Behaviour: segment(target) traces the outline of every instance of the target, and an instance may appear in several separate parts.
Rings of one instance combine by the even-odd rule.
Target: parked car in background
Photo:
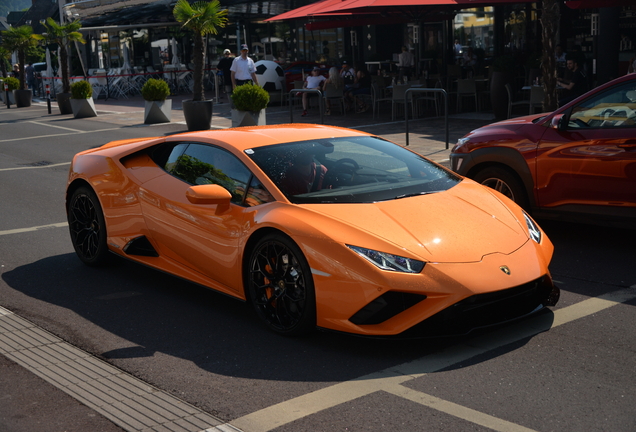
[[[496,123],[474,130],[458,141],[451,153],[451,168],[456,172],[497,190],[537,216],[612,222],[636,221],[636,73],[616,79],[585,94],[554,112],[516,118]]]

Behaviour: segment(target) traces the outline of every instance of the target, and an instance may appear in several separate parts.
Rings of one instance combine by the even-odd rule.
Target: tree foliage
[[[542,27],[542,32],[543,54],[541,65],[545,95],[543,107],[544,111],[554,111],[558,106],[558,101],[556,89],[556,61],[555,57],[556,37],[559,28],[560,16],[560,2],[557,0],[543,0],[543,8],[540,20]]]
[[[0,3],[0,16],[8,17],[9,12],[26,10],[30,8],[32,4],[31,0],[2,0]]]
[[[2,43],[4,48],[10,52],[17,51],[18,54],[20,89],[26,89],[25,62],[26,51],[37,43],[36,38],[37,35],[34,36],[32,26],[27,25],[16,27],[11,27],[7,30],[2,32]]]
[[[82,35],[79,31],[81,24],[78,19],[63,25],[59,24],[50,17],[46,21],[45,25],[47,32],[42,35],[37,35],[37,39],[44,40],[49,43],[55,43],[59,45],[60,49],[60,61],[62,69],[62,76],[63,92],[68,93],[70,90],[70,86],[68,64],[68,43],[73,42],[86,43]]]
[[[182,28],[188,29],[193,33],[194,51],[193,61],[194,65],[193,80],[193,101],[204,101],[203,70],[204,72],[204,36],[210,34],[217,34],[219,28],[223,28],[227,23],[227,9],[221,9],[219,0],[214,0],[209,2],[201,1],[191,4],[186,0],[178,0],[173,10],[173,14],[176,20],[182,24]]]

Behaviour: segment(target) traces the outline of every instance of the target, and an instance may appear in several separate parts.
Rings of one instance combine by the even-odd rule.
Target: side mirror
[[[565,128],[565,122],[566,117],[562,114],[556,114],[551,120],[551,127],[554,129],[560,130],[564,130]]]
[[[229,204],[232,197],[229,191],[228,191],[220,185],[211,184],[207,185],[197,185],[189,187],[186,192],[186,196],[189,202],[193,204],[215,204],[219,205],[219,209],[229,208]]]

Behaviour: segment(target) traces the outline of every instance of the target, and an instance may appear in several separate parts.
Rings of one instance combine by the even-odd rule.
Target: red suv
[[[606,222],[615,219],[636,219],[636,74],[630,74],[614,80],[591,91],[553,112],[516,118],[492,124],[475,130],[458,140],[451,153],[451,168],[458,173],[497,190],[540,217],[587,216],[600,218]]]

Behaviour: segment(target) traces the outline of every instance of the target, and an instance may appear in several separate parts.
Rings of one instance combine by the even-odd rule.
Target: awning
[[[569,8],[574,9],[600,8],[605,7],[618,7],[634,5],[634,0],[566,0],[565,3]]]
[[[489,6],[501,4],[523,3],[532,2],[537,0],[322,0],[267,19],[266,21],[273,21],[308,18],[332,18],[336,16],[351,15],[367,15],[381,14],[385,17],[402,17],[407,20],[411,18],[430,20],[437,15],[440,20],[452,17],[450,11],[481,6]]]
[[[342,0],[336,4],[329,7],[325,7],[321,8],[321,14],[338,13],[352,13],[389,12],[401,13],[439,6],[446,6],[455,9],[461,9],[482,6],[492,6],[500,4],[525,3],[537,0]]]
[[[321,13],[322,10],[328,8],[335,6],[343,1],[341,0],[323,0],[318,2],[312,3],[275,16],[263,21],[274,21],[307,18]]]

